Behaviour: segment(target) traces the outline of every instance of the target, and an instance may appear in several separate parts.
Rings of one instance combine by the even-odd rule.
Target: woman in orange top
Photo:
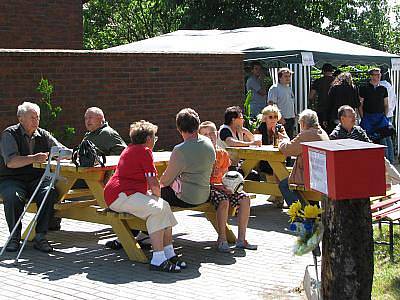
[[[216,151],[216,158],[210,180],[211,185],[210,198],[210,202],[214,205],[217,210],[217,229],[218,233],[217,248],[218,252],[230,252],[231,249],[227,241],[225,229],[228,217],[229,204],[233,207],[239,206],[238,219],[238,238],[236,242],[236,248],[252,250],[256,250],[258,245],[252,245],[248,243],[245,237],[250,211],[250,199],[246,193],[240,192],[232,193],[222,185],[222,177],[227,172],[230,165],[231,164],[228,152],[225,150],[216,146],[217,138],[217,130],[215,124],[209,121],[206,121],[200,124],[199,133],[209,138],[212,142]]]

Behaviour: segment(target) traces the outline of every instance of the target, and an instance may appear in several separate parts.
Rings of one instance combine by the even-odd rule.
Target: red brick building
[[[97,106],[103,109],[111,126],[118,130],[124,138],[128,137],[129,124],[137,120],[146,119],[159,125],[159,141],[157,145],[159,149],[167,149],[180,140],[175,127],[175,115],[181,108],[191,107],[198,111],[202,120],[213,120],[221,125],[224,110],[228,105],[241,105],[243,98],[243,54],[184,54],[110,53],[99,51],[67,50],[40,50],[48,48],[80,49],[82,45],[82,1],[41,0],[35,1],[0,1],[0,60],[0,129],[16,122],[16,107],[25,100],[40,100],[36,88],[42,76],[46,78],[54,85],[53,103],[64,108],[57,125],[67,124],[78,129],[74,143],[78,142],[84,134],[83,115],[87,107]],[[37,49],[31,50],[14,50],[17,48]]]
[[[0,0],[0,48],[17,49],[41,49],[45,48],[50,49],[82,49],[82,35],[83,31],[82,18],[82,0],[37,0],[33,1],[25,0],[16,0],[10,1],[4,0]]]

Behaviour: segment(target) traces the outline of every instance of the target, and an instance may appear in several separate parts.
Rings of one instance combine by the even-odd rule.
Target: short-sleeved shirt
[[[319,78],[312,82],[311,89],[313,89],[317,92],[318,98],[318,102],[317,111],[320,112],[325,112],[328,108],[328,92],[335,77],[331,76],[324,76],[320,78]]]
[[[364,86],[360,87],[359,91],[360,97],[364,99],[363,107],[364,113],[385,113],[384,102],[384,98],[388,98],[388,92],[385,86],[378,84],[376,87],[369,82]]]
[[[1,136],[0,146],[1,150],[1,154],[3,158],[5,165],[14,157],[20,155],[20,151],[18,148],[17,142],[12,134],[8,131],[4,131]],[[33,154],[33,150],[35,146],[35,139],[41,136],[40,132],[37,130],[33,133],[31,137],[29,137],[24,129],[21,124],[17,124],[21,129],[21,131],[29,146],[30,154]],[[58,146],[62,147],[64,146],[47,131],[42,129],[41,131],[44,136],[48,142],[48,150],[53,146]]]
[[[157,171],[154,164],[152,152],[150,148],[139,145],[131,144],[122,152],[115,172],[106,185],[104,192],[105,201],[108,206],[118,198],[119,193],[123,192],[128,196],[138,192],[146,195],[148,189],[147,178],[157,176]]]
[[[225,150],[221,148],[217,148],[216,151],[216,158],[215,162],[213,166],[213,170],[211,175],[210,182],[212,184],[218,184],[222,183],[222,179],[223,175],[227,172],[229,167],[231,163],[228,152]]]
[[[227,128],[222,128],[219,133],[219,138],[223,141],[224,141],[229,137],[233,137],[233,136],[232,132]],[[240,138],[236,133],[236,137],[234,137],[235,139],[239,140],[243,140],[244,137]]]
[[[252,98],[250,103],[251,115],[254,116],[258,115],[261,111],[266,105],[266,97],[259,94],[257,92],[261,90],[262,86],[262,81],[253,75],[248,78],[248,79],[246,83],[246,87],[247,91],[251,90],[252,92]]]
[[[268,94],[268,101],[271,101],[277,105],[281,112],[283,118],[286,119],[290,119],[295,117],[294,102],[294,95],[292,90],[291,87],[278,83],[270,87]]]

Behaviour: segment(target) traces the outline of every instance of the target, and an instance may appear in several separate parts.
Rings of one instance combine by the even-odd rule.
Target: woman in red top
[[[150,270],[173,272],[180,272],[180,268],[185,268],[186,264],[182,261],[180,261],[174,251],[172,244],[172,228],[177,222],[170,208],[169,204],[160,197],[160,185],[157,176],[157,172],[153,160],[152,150],[157,139],[156,134],[158,127],[148,122],[142,120],[138,122],[133,123],[130,128],[130,137],[132,142],[121,154],[118,165],[114,174],[108,182],[105,188],[104,193],[106,203],[113,211],[129,213],[146,220],[146,226],[150,237],[153,250],[153,254],[150,266]]]

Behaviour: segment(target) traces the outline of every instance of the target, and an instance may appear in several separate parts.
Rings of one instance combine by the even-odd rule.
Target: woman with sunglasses
[[[262,145],[270,145],[274,144],[274,139],[277,138],[277,129],[281,134],[285,133],[285,127],[277,122],[282,118],[279,108],[275,105],[267,105],[262,111],[262,122],[259,126],[255,131],[255,134],[262,134]],[[267,175],[272,175],[273,171],[271,167],[267,161],[260,161],[260,171],[269,174]]]

